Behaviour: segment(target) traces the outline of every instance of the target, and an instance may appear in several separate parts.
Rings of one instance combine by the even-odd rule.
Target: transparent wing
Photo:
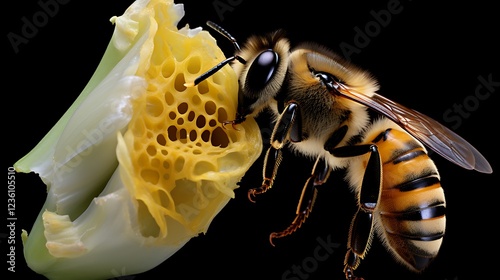
[[[336,89],[340,95],[354,101],[364,105],[380,113],[393,121],[417,139],[434,151],[450,161],[464,168],[485,173],[492,173],[492,169],[490,165],[483,155],[464,139],[449,129],[438,122],[427,116],[397,103],[380,95],[375,94],[371,97],[350,89],[345,85],[337,82]]]

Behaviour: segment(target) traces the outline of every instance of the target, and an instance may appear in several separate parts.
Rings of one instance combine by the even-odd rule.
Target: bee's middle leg
[[[303,187],[296,211],[296,217],[289,226],[289,227],[282,231],[278,232],[274,232],[269,235],[270,243],[274,246],[272,239],[276,238],[281,238],[291,234],[297,230],[305,221],[311,212],[315,202],[317,194],[317,187],[323,184],[328,179],[331,169],[324,158],[320,156],[317,159],[312,171],[311,175]]]

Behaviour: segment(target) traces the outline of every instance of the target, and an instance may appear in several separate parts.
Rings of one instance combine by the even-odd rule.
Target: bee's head
[[[264,36],[254,36],[249,38],[237,55],[243,58],[247,63],[243,64],[237,62],[233,63],[233,67],[239,78],[240,86],[239,107],[242,115],[256,114],[272,102],[282,87],[286,74],[288,66],[290,45],[283,32],[277,31]]]
[[[273,32],[265,36],[254,36],[248,39],[242,48],[240,48],[235,38],[230,35],[226,30],[212,22],[206,22],[209,26],[224,36],[233,43],[236,51],[234,56],[228,58],[200,76],[192,83],[187,83],[190,85],[196,85],[211,76],[227,64],[231,62],[234,70],[239,78],[238,115],[233,123],[241,122],[249,115],[255,115],[272,102],[278,93],[282,85],[286,75],[288,65],[290,46],[282,31]]]

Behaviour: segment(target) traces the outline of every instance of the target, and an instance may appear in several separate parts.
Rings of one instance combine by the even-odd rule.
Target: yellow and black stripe
[[[441,245],[445,230],[445,199],[438,172],[436,167],[423,146],[405,131],[392,127],[378,134],[372,141],[378,147],[383,165],[383,179],[382,192],[375,216],[376,230],[382,241],[397,260],[412,270],[421,272],[435,258]]]

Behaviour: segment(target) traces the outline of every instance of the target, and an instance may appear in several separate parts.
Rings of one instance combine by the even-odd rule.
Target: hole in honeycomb
[[[186,102],[182,102],[184,103],[179,104],[177,108],[178,113],[183,114],[187,112],[189,106],[188,105]]]
[[[224,123],[222,122],[228,121],[228,116],[227,111],[223,108],[219,108],[218,111],[218,116],[217,118],[220,123]]]
[[[164,78],[169,78],[174,73],[175,69],[175,64],[173,59],[166,59],[163,64],[162,67],[161,73]]]
[[[193,150],[193,154],[195,155],[199,155],[202,154],[202,151],[198,149],[194,149],[196,150]]]
[[[155,146],[149,145],[151,146],[148,146],[146,150],[149,155],[151,156],[155,156],[157,151]]]
[[[140,231],[143,236],[147,237],[151,236],[156,238],[159,234],[159,226],[151,215],[145,203],[141,200],[137,200],[138,204],[138,219],[140,226]]]
[[[191,142],[194,142],[197,138],[197,134],[195,130],[191,130],[189,134],[189,138]]]
[[[193,195],[197,193],[196,183],[190,180],[184,179],[179,179],[174,181],[175,188],[171,190],[170,195],[176,198],[174,202],[176,206],[176,208],[180,206],[181,209],[177,209],[180,214],[187,213],[181,208],[187,206],[193,207]]]
[[[210,115],[213,115],[216,111],[217,106],[216,105],[213,101],[207,101],[205,104],[205,112]]]
[[[209,126],[211,127],[215,127],[217,124],[217,122],[213,119],[212,118],[209,122]]]
[[[194,174],[196,175],[200,175],[210,172],[216,171],[216,167],[211,163],[206,161],[199,161],[201,162],[197,162],[194,168]]]
[[[209,87],[207,82],[206,81],[202,81],[198,86],[197,88],[199,93],[201,94],[205,94],[209,92]]]
[[[204,142],[209,142],[210,140],[210,131],[206,130],[202,132],[201,137]]]
[[[196,115],[195,112],[191,111],[190,111],[188,115],[188,121],[191,122],[193,121]]]
[[[159,181],[159,177],[160,179],[159,173],[157,170],[147,169],[143,169],[140,174],[141,174],[141,178],[145,181],[156,185]]]
[[[178,157],[180,158],[177,158],[174,164],[174,168],[176,172],[181,172],[183,170],[185,162],[185,159],[182,157]]]
[[[161,205],[164,208],[168,209],[169,205],[171,204],[171,200],[170,198],[164,189],[158,189],[157,191],[159,199],[159,201]]]
[[[183,73],[179,73],[175,78],[174,87],[176,91],[181,92],[185,90],[186,88],[184,84],[186,83],[185,78]]]
[[[200,97],[198,95],[194,95],[192,98],[192,104],[194,105],[198,105],[202,103],[200,102],[202,102]]]
[[[209,198],[211,198],[213,199],[220,195],[221,193],[216,185],[213,181],[203,180],[202,187],[202,193]]]
[[[172,120],[176,119],[177,116],[175,112],[171,111],[169,114],[169,118]]]
[[[182,125],[184,123],[184,119],[180,118],[177,120],[177,124],[180,125]]]
[[[173,125],[171,126],[169,126],[167,130],[168,136],[168,138],[172,141],[176,141],[177,139],[177,127]]]
[[[187,64],[187,71],[192,74],[196,74],[200,72],[201,66],[201,62],[199,57],[198,56],[194,56],[190,58]]]
[[[164,146],[166,145],[166,140],[164,135],[163,134],[159,134],[156,139],[156,140],[159,145]]]
[[[165,169],[169,169],[170,167],[170,163],[167,161],[165,161],[163,162],[163,166]]]
[[[168,105],[172,105],[175,101],[175,99],[172,93],[168,91],[166,91],[164,95],[165,101]]]
[[[214,146],[219,146],[222,148],[223,148],[227,147],[229,143],[229,139],[227,135],[224,130],[220,127],[216,127],[218,128],[215,128],[212,134],[211,140],[211,144]]]
[[[202,115],[198,116],[198,117],[196,121],[196,126],[199,128],[204,128],[206,124],[206,120],[204,116]]]
[[[158,98],[154,97],[148,97],[146,103],[146,112],[151,116],[156,117],[160,116],[163,112],[163,105],[161,101]]]

